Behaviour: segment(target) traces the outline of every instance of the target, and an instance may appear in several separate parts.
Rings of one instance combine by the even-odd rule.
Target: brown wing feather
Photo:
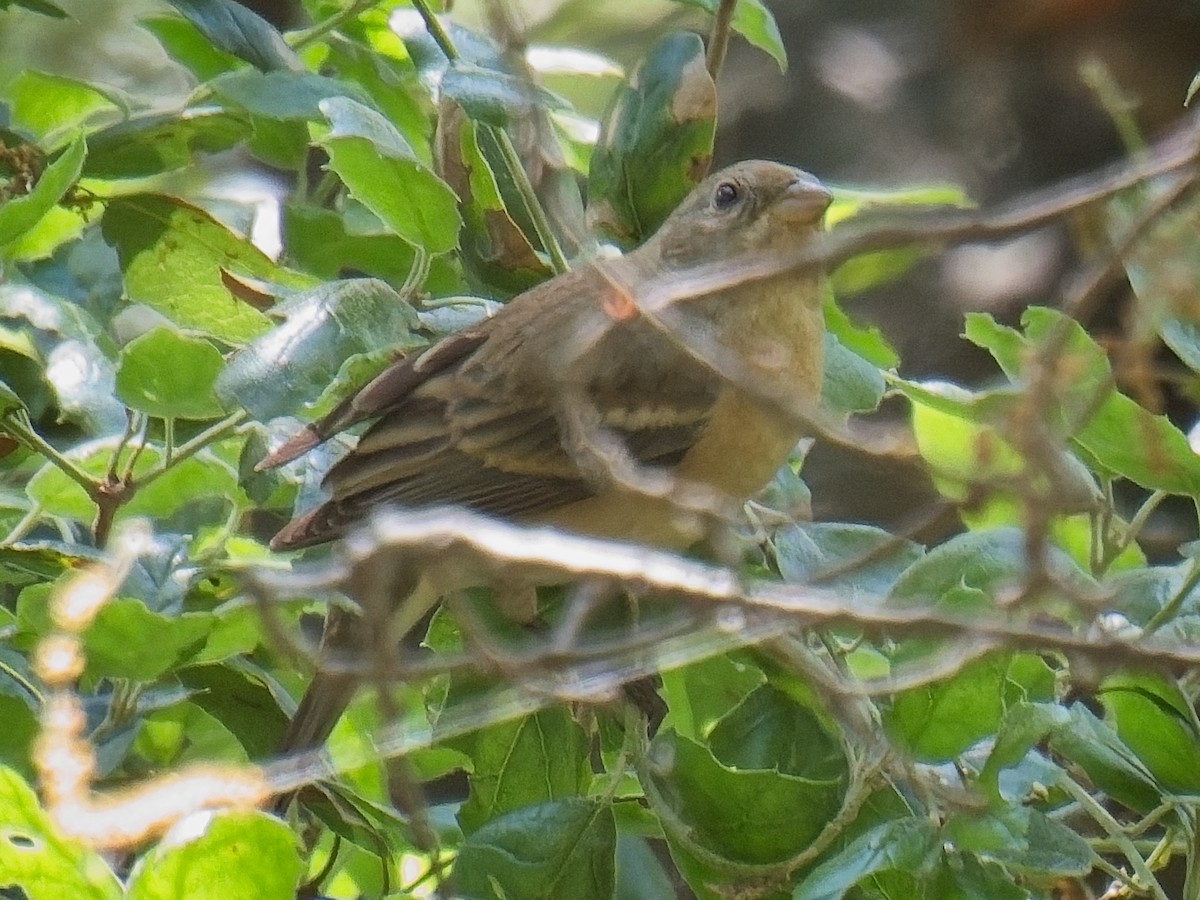
[[[589,496],[595,491],[565,445],[556,411],[561,386],[550,381],[553,365],[521,368],[501,365],[527,329],[551,330],[572,321],[553,305],[529,303],[521,299],[453,345],[439,344],[412,363],[398,362],[313,429],[324,435],[375,414],[379,416],[352,450],[329,470],[324,482],[331,499],[282,530],[271,543],[277,549],[301,547],[333,539],[371,509],[386,504],[413,507],[453,504],[504,517],[521,517],[549,510]],[[645,465],[674,466],[698,439],[720,388],[715,375],[683,355],[665,351],[651,327],[636,319],[616,324],[587,352],[607,354],[619,340],[624,349],[647,345],[626,370],[610,374],[604,382],[584,385],[587,401],[595,404],[600,424],[623,439],[632,457]],[[571,285],[596,298],[606,283],[590,269],[581,269]],[[498,334],[494,323],[507,317],[509,326]]]

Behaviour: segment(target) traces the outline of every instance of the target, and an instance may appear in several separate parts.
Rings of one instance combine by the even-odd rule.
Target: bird
[[[738,265],[751,258],[792,253],[814,243],[833,195],[814,175],[782,163],[751,159],[728,166],[703,179],[642,245],[618,258],[596,258],[521,293],[489,317],[415,354],[397,360],[317,423],[310,424],[261,460],[260,469],[286,464],[336,434],[370,421],[353,448],[331,467],[321,483],[329,498],[284,526],[270,542],[273,550],[293,550],[333,541],[380,507],[460,506],[511,521],[556,526],[570,531],[681,550],[696,542],[696,526],[669,497],[615,476],[605,458],[628,459],[640,471],[704,489],[712,496],[742,503],[765,486],[804,435],[804,422],[782,413],[774,395],[816,403],[823,374],[823,274],[818,266],[781,265],[767,276],[738,280]],[[358,687],[353,674],[318,669],[281,743],[281,753],[312,749],[324,743]],[[321,651],[347,653],[368,636],[356,615],[336,606],[328,616]],[[713,289],[700,289],[650,309],[643,304],[648,285],[669,285],[699,271],[724,273]],[[723,374],[696,351],[696,345],[714,347],[753,375],[755,388]],[[399,591],[412,591],[417,581],[396,576]],[[603,438],[588,448],[589,435]]]

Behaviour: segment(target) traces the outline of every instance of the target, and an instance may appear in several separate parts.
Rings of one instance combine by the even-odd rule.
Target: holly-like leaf
[[[110,201],[102,222],[103,238],[117,249],[124,274],[127,299],[145,304],[180,326],[237,346],[268,330],[271,322],[258,310],[234,296],[224,282],[223,271],[298,287],[312,281],[280,268],[246,239],[237,235],[206,212],[182,200],[158,194],[137,194]]]

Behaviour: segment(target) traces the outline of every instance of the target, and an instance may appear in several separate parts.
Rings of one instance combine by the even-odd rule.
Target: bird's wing
[[[625,359],[631,346],[646,344],[623,369],[596,367],[605,377],[586,383],[572,396],[564,396],[562,382],[545,373],[555,367],[542,360],[531,366],[497,365],[519,342],[523,328],[574,327],[579,319],[523,303],[500,312],[512,326],[500,332],[490,321],[478,330],[466,352],[442,351],[442,364],[416,373],[398,363],[388,404],[380,403],[382,375],[363,391],[375,390],[375,397],[357,407],[383,412],[351,451],[331,468],[324,482],[331,499],[281,530],[271,544],[278,549],[306,546],[335,538],[374,507],[390,504],[411,507],[459,505],[502,517],[528,517],[593,495],[596,482],[583,472],[567,434],[564,403],[590,407],[581,418],[604,433],[618,437],[633,460],[645,465],[673,467],[699,438],[720,386],[711,372],[663,345],[663,336],[638,320],[616,323],[586,352],[605,355],[619,345]],[[440,352],[441,344],[417,362]]]

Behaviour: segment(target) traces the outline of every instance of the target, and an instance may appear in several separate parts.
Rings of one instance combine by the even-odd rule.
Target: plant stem
[[[1060,783],[1064,788],[1083,809],[1107,834],[1110,839],[1114,841],[1131,865],[1138,880],[1137,886],[1158,900],[1170,900],[1144,859],[1131,840],[1124,832],[1120,824],[1084,789],[1069,776],[1060,779]]]
[[[227,436],[238,428],[250,416],[244,411],[238,411],[211,426],[176,448],[169,460],[165,458],[152,469],[144,474],[136,483],[136,487],[140,488],[162,475],[173,465],[180,463],[194,455],[210,444]]]
[[[0,429],[46,459],[73,481],[80,485],[92,497],[96,489],[97,481],[68,459],[36,433],[26,413],[22,410],[13,412],[0,418]]]
[[[292,49],[298,50],[319,39],[337,28],[344,22],[350,20],[369,8],[378,4],[382,0],[356,0],[345,8],[336,12],[328,18],[306,30],[294,33],[288,42]]]
[[[714,19],[706,54],[706,67],[711,78],[716,81],[725,59],[730,36],[732,19],[737,5],[737,0],[720,0]]]

